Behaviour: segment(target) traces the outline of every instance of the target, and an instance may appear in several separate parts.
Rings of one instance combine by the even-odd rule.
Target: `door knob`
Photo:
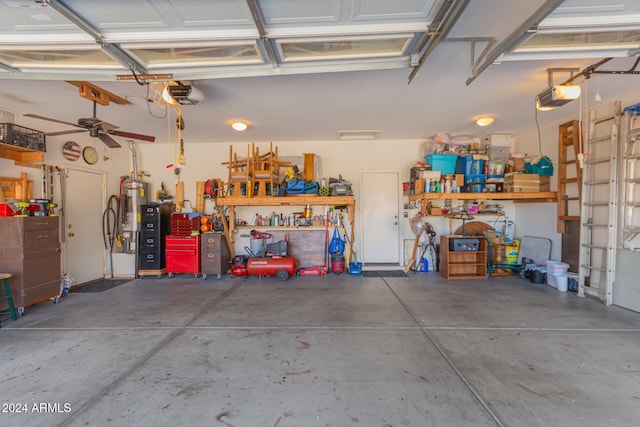
[[[73,237],[75,234],[72,232],[68,232],[68,237]]]

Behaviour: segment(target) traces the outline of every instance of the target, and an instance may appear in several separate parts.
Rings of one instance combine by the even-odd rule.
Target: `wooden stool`
[[[9,279],[13,275],[9,273],[0,273],[0,280],[2,280],[4,284],[4,290],[0,289],[0,301],[6,300],[8,304],[8,311],[4,311],[0,312],[0,326],[1,328],[2,316],[9,314],[12,320],[17,320],[16,312],[11,294],[9,283]]]

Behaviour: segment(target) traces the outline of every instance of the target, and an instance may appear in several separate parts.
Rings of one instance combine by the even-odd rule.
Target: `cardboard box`
[[[550,177],[548,176],[540,176],[540,184],[539,191],[542,192],[549,192],[551,191],[550,186]]]
[[[541,183],[540,179],[540,175],[536,174],[528,174],[510,173],[505,175],[505,185],[504,187],[506,192],[539,192]]]
[[[442,208],[440,207],[430,207],[429,210],[429,215],[434,216],[442,216]]]
[[[414,194],[416,194],[416,195],[424,193],[425,183],[426,182],[425,179],[416,179],[414,183]]]
[[[524,172],[525,168],[525,159],[526,158],[517,156],[512,153],[511,154],[508,161],[508,167],[511,167],[514,172]]]

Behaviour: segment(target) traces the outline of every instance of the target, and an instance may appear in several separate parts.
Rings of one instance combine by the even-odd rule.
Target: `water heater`
[[[140,181],[132,181],[128,180],[123,183],[123,187],[126,191],[126,196],[123,201],[124,206],[123,213],[122,235],[123,241],[123,246],[126,253],[134,253],[136,250],[137,233],[140,228],[140,206],[149,203],[148,190],[148,183]]]

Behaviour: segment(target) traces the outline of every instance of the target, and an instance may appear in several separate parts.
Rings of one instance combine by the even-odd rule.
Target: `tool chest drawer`
[[[185,236],[167,235],[165,243],[166,271],[170,277],[175,273],[180,273],[195,274],[196,278],[200,273],[200,236]]]

